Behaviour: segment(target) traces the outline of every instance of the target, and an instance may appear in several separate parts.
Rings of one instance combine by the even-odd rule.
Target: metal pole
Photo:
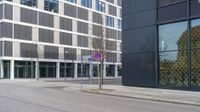
[[[81,55],[81,89],[83,89],[83,60]]]
[[[66,58],[65,60],[64,71],[64,76],[66,81]]]
[[[188,86],[190,89],[191,85],[191,29],[190,14],[190,0],[188,0],[187,3],[187,21],[188,25],[187,23],[188,33],[188,51],[187,49],[188,55]]]

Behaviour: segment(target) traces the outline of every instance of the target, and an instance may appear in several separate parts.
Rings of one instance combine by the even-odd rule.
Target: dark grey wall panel
[[[67,18],[60,17],[60,29],[62,29],[72,31],[72,20]]]
[[[156,24],[156,9],[152,9],[154,10],[150,10],[143,12],[137,13],[130,16],[130,28],[134,28],[146,26],[152,25]]]
[[[12,20],[13,18],[13,6],[11,5],[5,4],[4,7],[4,14],[5,12],[4,17],[5,19],[9,19]]]
[[[128,0],[130,3],[129,2],[130,6],[130,13],[134,13],[138,12],[151,10],[156,8],[157,3],[156,2],[158,1],[154,0]]]
[[[200,0],[191,0],[191,16],[194,17],[200,17],[200,3],[198,1]]]
[[[37,48],[36,44],[32,44],[28,43],[30,44],[24,43],[20,43],[20,56],[23,57],[32,57],[36,58],[37,56]]]
[[[0,19],[4,18],[3,17],[3,5],[1,3],[0,8]]]
[[[58,59],[58,47],[50,46],[44,46],[44,58],[57,59]]]
[[[0,41],[0,55],[1,57],[3,55],[2,50],[3,52],[3,47],[2,43],[4,42]]]
[[[64,48],[64,52],[68,51],[67,52],[69,53],[64,53],[64,58],[70,60],[76,60],[76,49],[72,48]]]
[[[156,37],[157,35],[156,30],[156,26],[149,26],[151,27],[146,27],[138,29],[128,31],[124,31],[123,33],[123,37],[125,37],[121,39],[123,39],[123,51],[126,52],[130,53],[145,52],[154,52],[156,47]]]
[[[61,32],[60,33],[60,44],[68,45],[72,45],[72,34]]]
[[[124,18],[127,14],[128,16],[130,12],[130,2],[133,0],[123,0],[122,3],[122,9],[123,7],[122,14]]]
[[[114,15],[112,16],[116,16],[117,12],[117,10],[115,6],[109,5],[109,14]]]
[[[123,58],[122,63],[123,67],[122,74],[122,81],[124,85],[135,86],[143,86],[156,87],[156,76],[155,59],[155,54],[150,54],[146,53],[148,54],[123,54]]]
[[[32,27],[20,25],[15,24],[14,27],[14,38],[19,39],[28,40],[32,40]]]
[[[102,14],[94,12],[93,13],[93,22],[98,23],[100,24],[102,21]]]
[[[39,29],[39,41],[43,42],[47,42],[52,43],[54,42],[54,32],[50,30],[43,29]]]
[[[79,35],[78,34],[77,41],[78,46],[83,47],[88,47],[88,43],[89,43],[88,37]]]
[[[13,55],[12,50],[13,52],[13,43],[9,41],[4,41],[4,56],[12,56]]]
[[[22,22],[30,23],[35,24],[37,24],[37,12],[35,11],[23,8],[21,8],[21,14],[20,12],[21,16],[20,14],[21,18],[20,16]]]
[[[50,27],[54,27],[54,16],[49,14],[43,13],[40,12],[39,15],[39,25],[47,26]]]
[[[157,39],[157,9],[156,11],[157,5],[157,0],[122,0],[123,9],[123,13],[125,13],[122,18],[122,31],[123,29],[122,36],[122,40],[123,44],[122,49],[123,54],[122,57],[122,66],[123,64],[122,72],[122,76],[123,84],[126,85],[145,86],[156,87],[156,82],[157,77],[156,72],[156,53],[157,47],[156,49]],[[116,32],[119,33],[121,32]]]
[[[187,15],[187,2],[181,2],[176,4],[175,4],[159,8],[158,9],[158,21],[159,23],[163,23],[173,21],[186,19]]]
[[[77,26],[79,34],[80,33],[88,34],[88,23],[86,23],[78,21]]]
[[[117,31],[109,28],[106,28],[106,38],[117,39]]]
[[[78,7],[78,18],[81,19],[88,20],[88,10],[81,8]]]
[[[123,16],[122,19],[122,30],[128,30],[130,27],[130,16]]]
[[[8,23],[2,22],[4,23],[0,23],[0,38],[3,37],[12,38],[12,31],[13,31],[12,27],[12,23]]]
[[[66,4],[65,2],[64,7],[64,15],[71,16],[72,17],[76,17],[77,13],[77,7],[72,5]]]

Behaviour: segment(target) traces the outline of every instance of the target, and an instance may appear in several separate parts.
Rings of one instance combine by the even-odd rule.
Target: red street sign
[[[102,58],[102,53],[100,52],[94,52],[93,55],[93,59],[97,61],[101,60]]]

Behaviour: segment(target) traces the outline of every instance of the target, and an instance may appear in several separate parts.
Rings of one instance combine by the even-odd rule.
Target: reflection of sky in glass
[[[178,50],[178,47],[177,42],[179,38],[180,38],[184,31],[185,32],[187,29],[187,22],[177,22],[179,23],[168,24],[159,26],[159,45],[160,51],[167,51]],[[178,59],[177,58],[178,52],[174,52],[174,53],[165,53],[162,55],[161,56],[161,61],[162,59],[174,61]],[[173,56],[171,55],[173,54]]]
[[[192,20],[191,25],[192,27],[199,26],[200,24],[200,19],[194,19],[196,20]]]

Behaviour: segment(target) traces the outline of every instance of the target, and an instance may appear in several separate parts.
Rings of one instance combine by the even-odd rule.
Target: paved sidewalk
[[[175,90],[160,89],[148,88],[134,87],[130,87],[115,85],[104,85],[103,88],[104,89],[103,91],[99,91],[97,85],[83,85],[82,88],[82,90],[80,85],[68,84],[68,87],[64,88],[64,90],[69,91],[79,90],[85,92],[99,94],[117,96],[131,98],[143,99],[157,101],[173,103],[178,103],[183,104],[200,106],[200,92],[185,91]]]

